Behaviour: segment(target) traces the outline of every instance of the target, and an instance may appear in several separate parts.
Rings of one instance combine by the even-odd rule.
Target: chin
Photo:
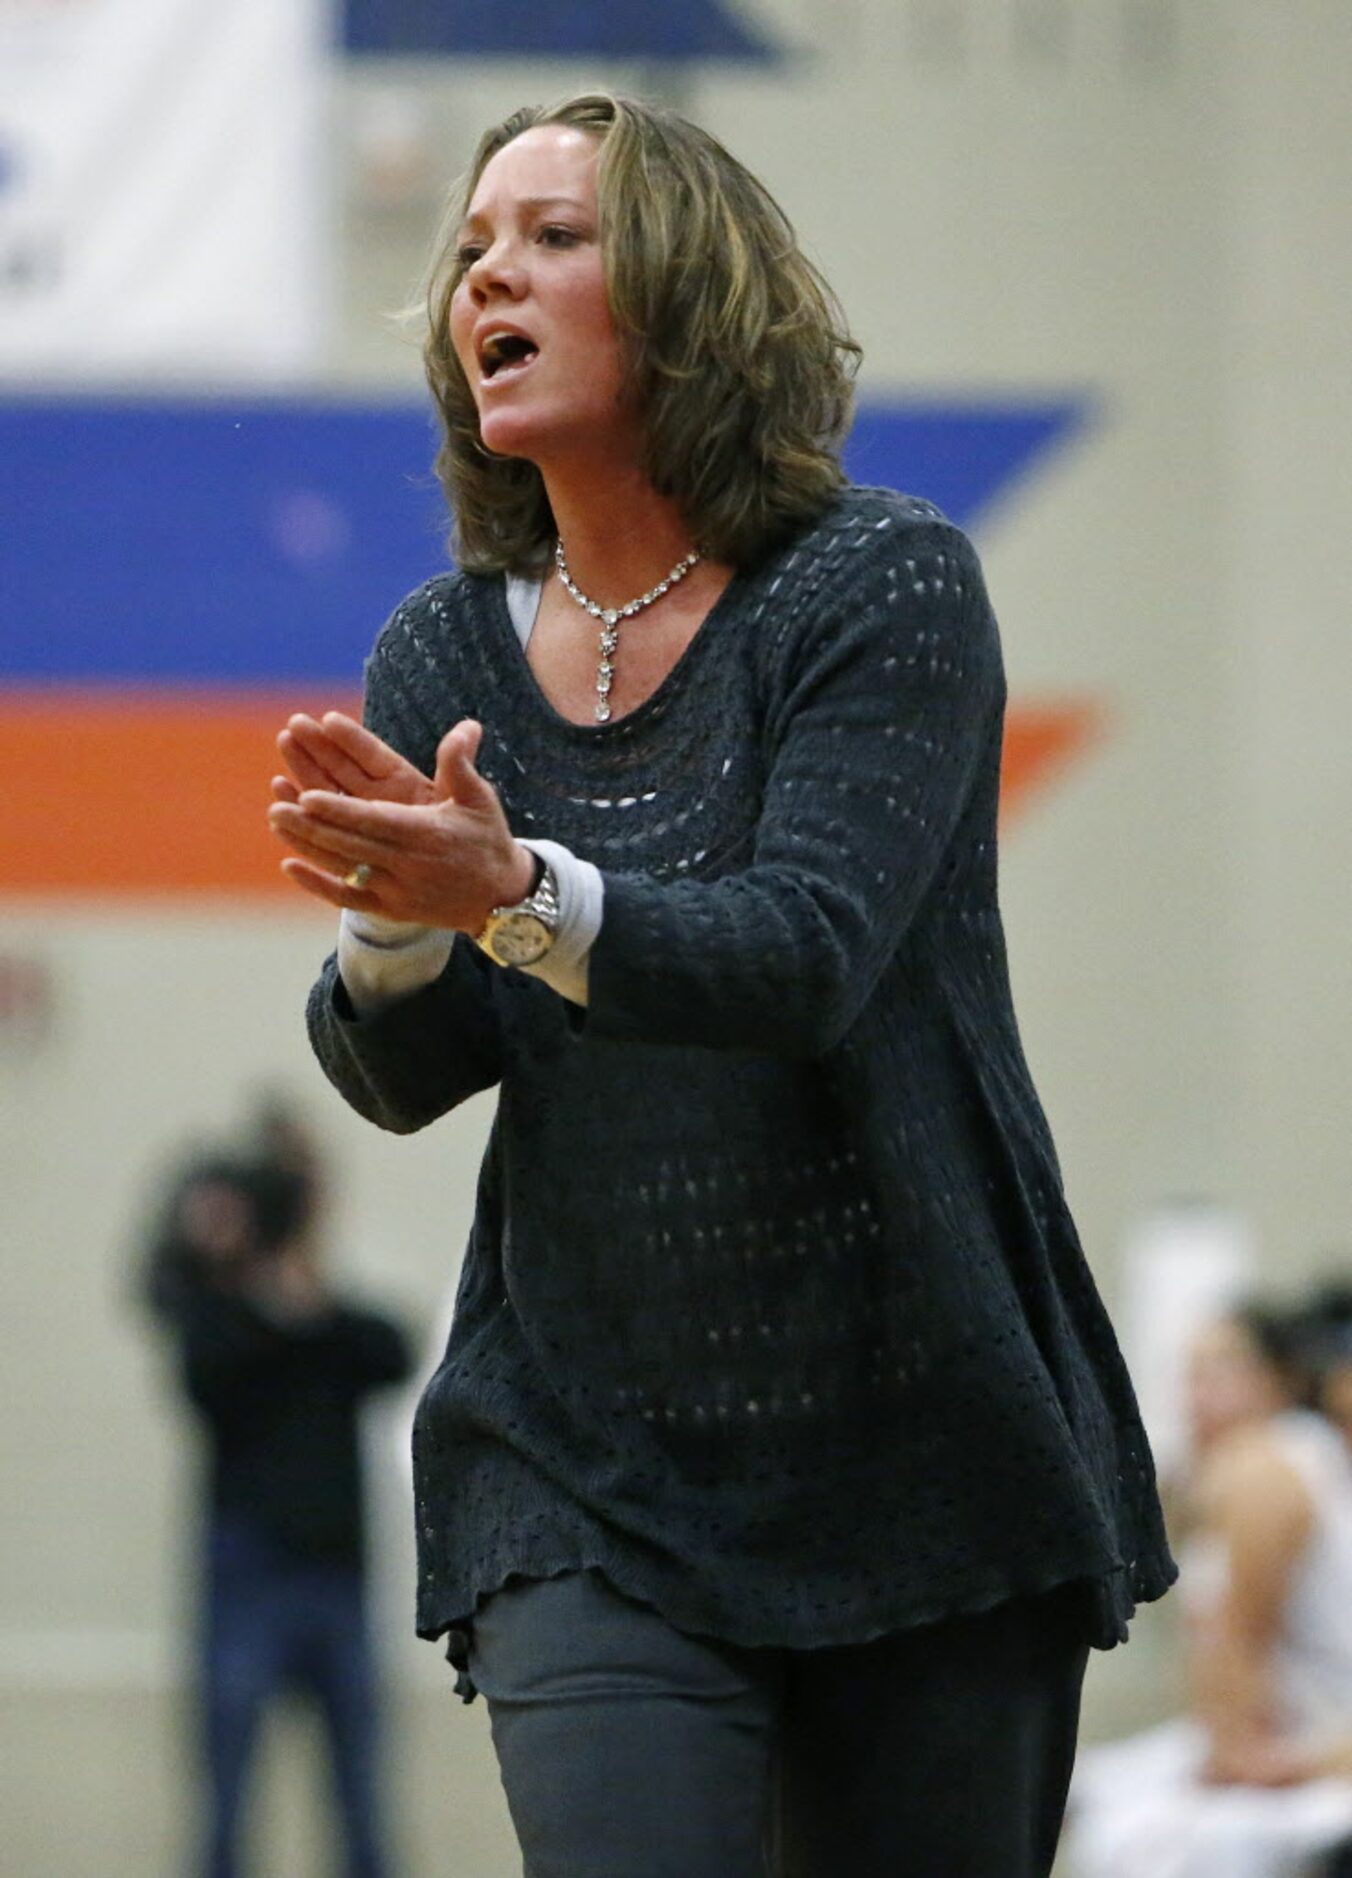
[[[497,455],[512,457],[531,457],[532,445],[540,440],[539,426],[512,412],[500,411],[480,416],[480,438],[485,448]]]

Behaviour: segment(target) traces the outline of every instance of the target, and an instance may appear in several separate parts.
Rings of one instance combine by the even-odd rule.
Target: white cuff
[[[604,883],[599,869],[564,846],[551,841],[526,838],[520,843],[548,864],[554,873],[559,899],[559,925],[553,946],[537,963],[521,968],[571,1002],[584,1007],[588,1001],[588,968],[590,951],[601,929],[604,907]]]
[[[346,908],[341,914],[337,954],[340,975],[358,1017],[366,1017],[432,983],[446,967],[455,937],[454,931],[403,922]]]
[[[366,1017],[432,983],[446,967],[456,935],[452,930],[409,923],[346,908],[341,914],[337,954],[340,975],[358,1017]],[[537,964],[521,968],[573,1003],[583,1006],[588,1002],[588,956],[603,923],[604,887],[600,870],[559,843],[528,838],[521,843],[553,869],[559,897],[559,925],[554,944]]]

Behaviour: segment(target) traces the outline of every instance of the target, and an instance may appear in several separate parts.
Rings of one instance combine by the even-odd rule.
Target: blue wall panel
[[[429,467],[436,441],[422,406],[341,407],[300,401],[157,403],[18,400],[0,404],[0,684],[267,684],[314,680],[352,685],[379,624],[402,594],[447,564],[444,509]],[[863,404],[846,454],[853,477],[926,495],[965,527],[1082,420],[1086,406],[1073,401]]]
[[[658,62],[669,60],[771,60],[779,56],[770,41],[749,24],[730,0],[551,0],[363,0],[345,0],[343,30],[345,49],[358,53],[380,53],[637,59]]]

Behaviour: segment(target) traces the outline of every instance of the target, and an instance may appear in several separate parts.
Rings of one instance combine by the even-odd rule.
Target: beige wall
[[[1092,392],[1097,421],[993,513],[981,539],[1016,696],[1092,693],[1110,713],[1106,741],[1009,834],[1003,889],[1023,1023],[1093,1262],[1111,1295],[1118,1244],[1144,1207],[1178,1190],[1215,1194],[1251,1214],[1272,1276],[1300,1277],[1328,1244],[1352,1244],[1352,1174],[1344,1140],[1352,1110],[1352,765],[1348,739],[1352,372],[1352,143],[1341,86],[1352,63],[1352,16],[1340,0],[1210,0],[1154,7],[1107,0],[1065,6],[761,0],[759,13],[820,50],[779,78],[704,76],[684,101],[766,177],[837,285],[865,344],[870,391]],[[58,1028],[40,1053],[0,1058],[0,1174],[5,1192],[3,1466],[8,1542],[0,1559],[0,1849],[7,1871],[106,1878],[164,1868],[183,1827],[180,1783],[185,1455],[162,1379],[123,1298],[128,1241],[153,1170],[186,1132],[225,1125],[260,1080],[302,1092],[340,1173],[335,1239],[345,1270],[430,1321],[452,1286],[486,1114],[484,1105],[414,1140],[384,1139],[343,1111],[309,1064],[299,1012],[328,930],[315,916],[0,906],[0,949],[45,957],[58,987]],[[523,99],[633,74],[492,68],[354,76],[342,87],[334,159],[346,188],[348,278],[337,379],[412,385],[417,361],[375,316],[407,292],[432,205],[423,184],[376,189],[370,159],[394,113],[435,173],[460,163],[482,122]],[[478,1712],[453,1713],[437,1653],[409,1643],[403,1467],[390,1417],[373,1435],[381,1464],[381,1605],[400,1694],[398,1752],[414,1871],[490,1878],[513,1869]],[[1156,1703],[1156,1651],[1100,1666],[1090,1713],[1095,1728]],[[270,1791],[263,1831],[307,1844],[309,1811],[288,1763]],[[1072,21],[1064,54],[1017,49],[1033,16]],[[1149,16],[1173,25],[1150,50],[1126,29]],[[299,1849],[267,1869],[305,1872]],[[455,1820],[477,1837],[449,1850]]]
[[[1352,449],[1352,129],[1337,75],[1352,57],[1352,12],[1333,4],[1297,6],[1286,31],[1272,25],[1285,10],[1247,2],[1238,7],[1226,47],[1237,100],[1229,137],[1234,297],[1224,332],[1227,504],[1224,535],[1234,790],[1234,994],[1240,1157],[1235,1191],[1258,1217],[1274,1257],[1304,1262],[1323,1246],[1341,1246],[1352,1257],[1352,944],[1352,750],[1347,707],[1352,656]]]

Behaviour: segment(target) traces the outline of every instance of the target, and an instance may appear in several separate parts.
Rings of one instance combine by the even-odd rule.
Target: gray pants
[[[583,1572],[548,1581],[513,1584],[489,1599],[475,1621],[469,1667],[486,1700],[509,1807],[524,1856],[524,1878],[1044,1878],[1051,1869],[1072,1763],[1086,1649],[1071,1595],[1052,1594],[854,1646],[805,1651],[747,1649],[677,1631],[656,1612],[621,1597],[599,1573]]]

